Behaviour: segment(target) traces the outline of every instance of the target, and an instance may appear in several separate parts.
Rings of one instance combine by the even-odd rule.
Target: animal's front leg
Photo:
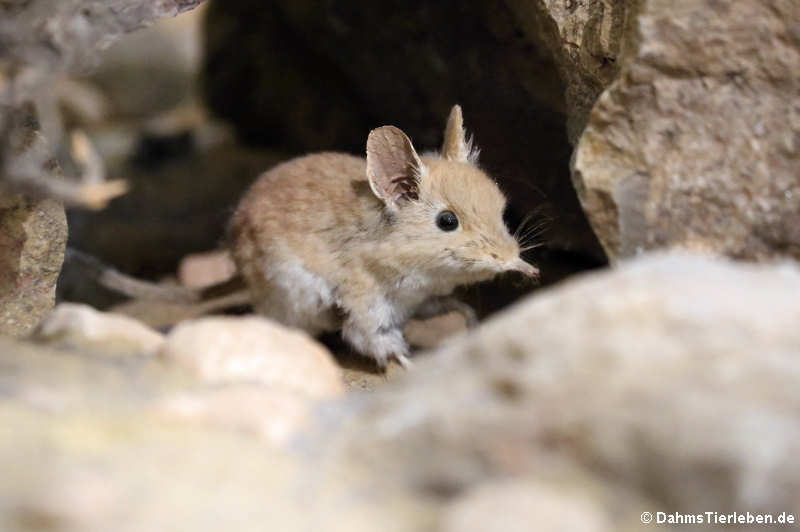
[[[409,368],[411,364],[408,358],[409,348],[402,331],[402,323],[395,317],[391,307],[383,301],[374,301],[366,305],[342,305],[347,314],[342,327],[342,336],[351,345],[362,354],[372,357],[381,368],[385,367],[390,359],[394,359],[405,368]]]
[[[427,319],[447,313],[452,312],[456,312],[460,314],[464,317],[466,324],[469,329],[476,327],[478,322],[476,314],[472,307],[452,296],[442,296],[438,297],[433,297],[428,299],[424,302],[415,310],[414,317],[420,319]]]

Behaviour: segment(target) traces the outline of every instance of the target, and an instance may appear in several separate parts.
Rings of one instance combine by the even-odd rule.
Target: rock
[[[210,383],[243,382],[253,382],[290,389],[316,399],[336,397],[344,391],[341,375],[329,351],[302,332],[284,327],[267,319],[253,316],[248,317],[209,317],[179,324],[168,336],[159,355],[169,363],[184,368]]]
[[[311,420],[312,402],[303,394],[285,390],[280,384],[276,388],[250,384],[243,384],[196,390],[171,396],[164,399],[157,409],[166,419],[203,424],[223,430],[239,432],[256,436],[276,446],[285,444]]]
[[[235,275],[236,271],[235,264],[226,250],[219,250],[210,252],[191,254],[183,258],[179,264],[177,275],[181,285],[193,288],[203,288],[227,281]]]
[[[507,4],[526,35],[536,36],[551,52],[561,78],[566,86],[565,92],[567,119],[566,126],[570,142],[575,145],[586,124],[592,107],[600,94],[615,78],[619,70],[619,59],[623,38],[629,30],[628,22],[635,19],[637,1],[607,0],[588,2],[577,0],[540,0],[534,3],[521,0],[508,0]]]
[[[166,340],[163,335],[127,316],[101,312],[85,305],[66,303],[61,303],[53,311],[39,326],[32,337],[42,343],[114,356],[141,355],[154,355]]]
[[[96,67],[91,73],[90,80],[100,88],[108,98],[117,116],[132,117],[148,117],[183,103],[195,93],[195,86],[202,55],[201,21],[205,15],[206,4],[201,4],[197,8],[173,18],[162,18],[151,26],[128,34],[104,51]]]
[[[749,260],[765,260],[777,257],[800,257],[800,179],[800,99],[800,41],[797,36],[800,14],[794,2],[782,0],[682,0],[674,2],[642,1],[635,34],[631,34],[619,77],[598,101],[576,151],[573,178],[587,214],[610,259],[629,257],[643,250],[670,247],[709,251]]]
[[[624,2],[575,2],[572,9],[561,8],[562,2],[488,0],[480,2],[445,1],[422,6],[406,3],[357,2],[346,5],[291,1],[277,2],[268,11],[256,0],[233,0],[209,4],[203,84],[207,102],[217,115],[232,122],[246,142],[302,153],[326,148],[363,154],[369,129],[388,124],[400,126],[420,149],[438,149],[442,140],[444,121],[452,104],[462,104],[466,126],[481,149],[481,165],[496,177],[512,201],[509,216],[515,226],[531,211],[550,220],[540,239],[552,248],[583,254],[600,263],[605,259],[578,203],[567,172],[571,151],[565,115],[569,116],[571,135],[576,137],[593,99],[613,77],[617,45],[625,12]],[[565,86],[570,86],[568,102],[564,100]]]
[[[208,319],[179,326],[168,341],[189,350],[159,358],[132,357],[124,361],[0,338],[0,470],[0,530],[43,530],[263,530],[265,522],[280,531],[326,530],[347,532],[423,530],[528,530],[534,520],[539,530],[640,531],[642,511],[788,513],[800,497],[800,387],[800,331],[794,326],[800,318],[800,268],[793,264],[746,265],[705,257],[671,254],[646,257],[542,292],[417,361],[413,369],[379,389],[320,404],[313,398],[331,399],[330,387],[321,384],[330,357],[303,336],[260,319]],[[305,345],[291,360],[275,339],[276,329],[282,342]],[[271,356],[284,368],[282,378],[264,371]]]
[[[56,283],[63,260],[67,236],[66,218],[63,207],[54,200],[33,200],[0,189],[0,333],[19,337],[27,335],[54,306]]]
[[[800,330],[795,326],[800,318],[800,270],[794,265],[748,266],[715,259],[676,254],[648,257],[615,270],[589,275],[538,295],[488,321],[470,335],[458,337],[417,365],[408,377],[374,392],[358,414],[341,421],[340,431],[325,440],[333,456],[359,456],[378,475],[402,484],[452,494],[497,477],[512,476],[561,484],[574,477],[577,486],[600,485],[618,493],[607,500],[590,495],[613,519],[610,529],[638,529],[641,511],[742,511],[780,513],[800,499],[800,421],[796,414],[800,406]]]
[[[173,373],[167,366],[145,358],[130,359],[124,364],[109,358],[53,351],[44,346],[14,342],[0,338],[0,362],[3,368],[0,399],[0,465],[5,475],[0,487],[0,529],[23,532],[47,530],[112,530],[127,532],[176,528],[204,532],[223,530],[260,531],[267,525],[281,531],[329,530],[333,532],[369,532],[385,520],[382,531],[432,530],[436,513],[431,504],[391,485],[376,490],[372,475],[356,458],[342,463],[323,463],[310,455],[270,445],[235,420],[255,419],[259,412],[244,413],[245,408],[261,408],[264,419],[271,414],[266,408],[285,404],[268,400],[269,394],[239,386],[212,390]],[[161,408],[172,403],[196,405],[195,399],[208,391],[210,397],[244,400],[215,412],[230,415],[230,422],[208,423],[167,412]]]
[[[51,70],[81,70],[92,64],[96,59],[98,52],[107,47],[121,35],[150,24],[156,18],[175,15],[198,6],[203,0],[161,0],[157,2],[146,0],[34,0],[21,3],[5,4],[0,8],[0,40],[5,58],[22,63],[32,64]]]
[[[98,54],[122,34],[146,26],[161,16],[173,16],[196,6],[203,0],[166,0],[155,2],[144,0],[33,0],[21,2],[4,2],[0,8],[0,152],[0,183],[10,190],[36,197],[47,197],[59,200],[66,204],[97,209],[126,190],[123,182],[104,182],[103,162],[95,159],[84,168],[72,168],[76,172],[65,172],[69,178],[80,173],[80,179],[64,179],[63,167],[73,166],[60,148],[69,140],[60,105],[65,102],[70,119],[83,114],[85,118],[102,116],[105,100],[90,92],[64,82],[64,77],[70,74],[82,73],[95,64]],[[7,118],[16,114],[27,114],[31,120],[23,127]],[[93,151],[84,142],[81,154],[89,154]],[[65,95],[65,90],[81,94],[76,99]],[[33,132],[32,137],[21,143],[18,138]]]

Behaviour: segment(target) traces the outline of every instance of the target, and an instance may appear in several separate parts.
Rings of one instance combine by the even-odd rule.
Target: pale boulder
[[[163,418],[205,425],[221,430],[233,431],[255,436],[274,445],[283,445],[304,426],[309,422],[314,402],[306,396],[297,392],[288,391],[281,387],[268,387],[255,384],[241,384],[201,388],[168,396],[160,402],[156,410]]]
[[[160,351],[160,356],[169,363],[182,367],[196,376],[210,383],[252,382],[292,390],[316,399],[330,398],[340,395],[344,390],[341,374],[328,350],[301,331],[290,329],[262,317],[251,316],[247,317],[211,317],[181,323],[168,335],[166,343]]]
[[[195,288],[203,288],[227,281],[236,274],[236,266],[226,249],[210,252],[189,254],[180,261],[177,274],[179,282],[184,286]]]
[[[617,489],[626,494],[597,504],[614,510],[614,530],[637,530],[641,511],[743,510],[780,513],[800,501],[800,418],[800,328],[800,270],[795,264],[745,265],[708,257],[673,254],[643,258],[615,269],[584,276],[545,291],[497,315],[470,334],[457,337],[416,365],[408,377],[375,392],[357,415],[342,421],[341,433],[325,439],[332,452],[361,457],[376,474],[410,486],[434,486],[437,492],[456,493],[501,475],[569,480],[577,467],[609,490]]]

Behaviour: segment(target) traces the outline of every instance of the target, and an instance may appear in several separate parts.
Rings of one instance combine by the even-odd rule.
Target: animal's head
[[[416,267],[447,271],[467,282],[489,279],[500,273],[514,271],[538,278],[539,270],[520,258],[520,246],[508,230],[503,219],[506,199],[494,181],[477,166],[477,151],[465,137],[461,108],[457,105],[452,108],[447,124],[442,152],[438,156],[420,157],[407,136],[397,127],[385,126],[371,131],[367,143],[367,174],[372,191],[380,199],[398,227],[399,238],[393,240],[399,252],[418,257]]]

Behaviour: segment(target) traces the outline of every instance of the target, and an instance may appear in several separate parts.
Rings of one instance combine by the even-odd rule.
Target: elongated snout
[[[506,265],[506,271],[515,271],[521,273],[526,276],[532,278],[539,278],[540,274],[539,269],[519,257],[510,261]]]

